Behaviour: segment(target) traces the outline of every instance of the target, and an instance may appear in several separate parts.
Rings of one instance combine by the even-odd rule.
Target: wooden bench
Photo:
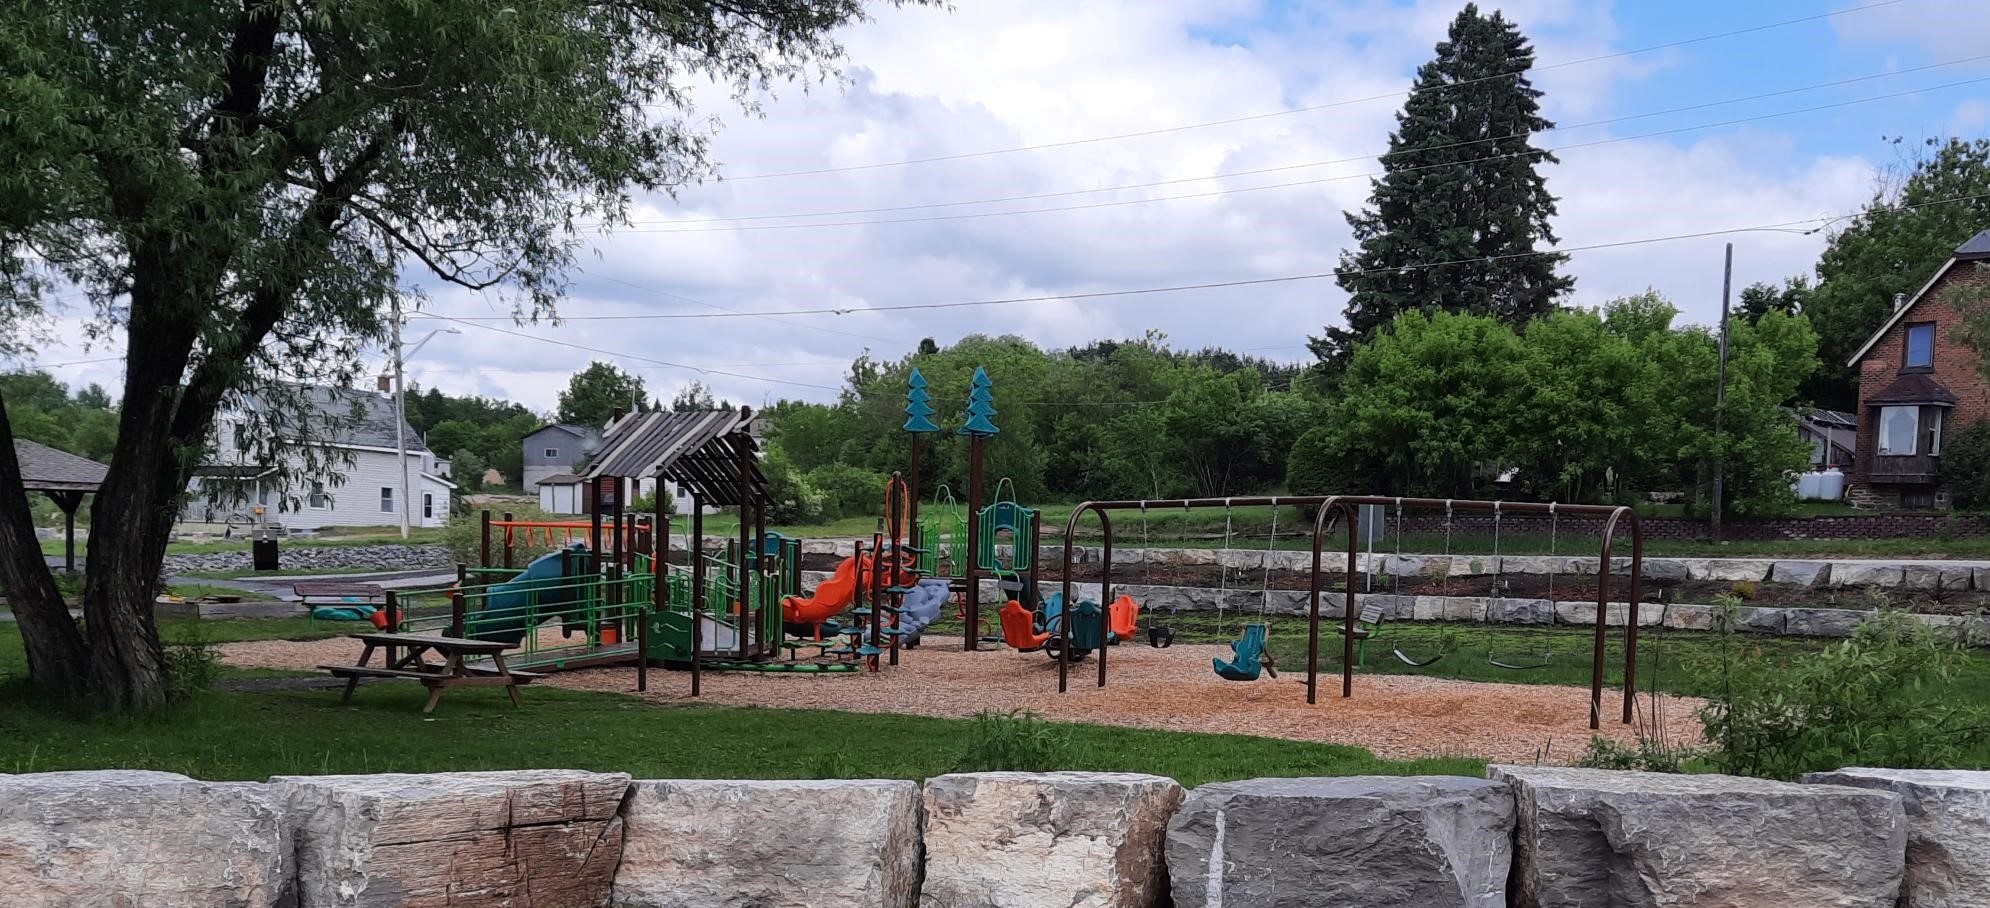
[[[462,686],[504,686],[515,707],[522,705],[517,687],[541,679],[542,674],[509,670],[504,658],[505,643],[430,635],[389,633],[353,634],[365,646],[357,663],[353,665],[324,665],[319,668],[347,681],[342,702],[349,702],[360,681],[367,678],[416,680],[426,686],[430,693],[423,714],[432,713],[446,688]],[[370,665],[374,651],[384,648],[394,653],[383,667]],[[466,656],[488,656],[490,665],[466,665]],[[441,658],[441,665],[430,663],[425,657],[431,653]]]

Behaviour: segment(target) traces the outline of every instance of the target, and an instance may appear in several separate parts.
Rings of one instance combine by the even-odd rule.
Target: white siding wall
[[[581,484],[546,484],[538,487],[540,509],[548,514],[565,515],[581,514],[580,499]]]

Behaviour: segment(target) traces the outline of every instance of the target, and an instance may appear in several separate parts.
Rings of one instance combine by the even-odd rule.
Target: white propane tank
[[[1824,500],[1839,500],[1843,498],[1846,484],[1844,473],[1838,467],[1830,467],[1819,475],[1819,481],[1818,498]]]
[[[1795,490],[1799,499],[1804,500],[1816,500],[1819,496],[1821,474],[1809,471],[1800,474],[1797,481]]]

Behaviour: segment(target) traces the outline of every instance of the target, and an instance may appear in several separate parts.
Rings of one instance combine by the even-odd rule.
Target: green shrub
[[[1951,491],[1954,506],[1961,509],[1978,510],[1990,508],[1990,420],[1977,420],[1958,430],[1949,431],[1943,439],[1939,470],[1941,480]]]
[[[1035,712],[1017,710],[1008,712],[982,711],[976,715],[968,729],[962,753],[953,769],[960,772],[1009,771],[1044,772],[1074,768],[1075,748],[1069,729],[1052,724]]]
[[[1689,747],[1671,745],[1642,735],[1634,742],[1623,742],[1600,736],[1592,737],[1588,749],[1575,765],[1585,768],[1673,773],[1684,772],[1685,763],[1699,755],[1699,751]]]
[[[797,470],[779,448],[770,448],[761,462],[761,468],[769,483],[768,519],[773,522],[787,524],[802,524],[819,522],[823,512],[823,496],[808,480],[804,474]]]
[[[1339,433],[1334,427],[1323,425],[1306,431],[1295,441],[1289,454],[1286,469],[1286,483],[1292,495],[1368,494],[1375,491],[1363,471],[1351,467],[1353,461],[1342,443]]]
[[[196,625],[187,638],[164,645],[166,684],[168,699],[177,702],[188,698],[211,687],[221,674],[221,663],[219,650]]]
[[[1738,637],[1734,619],[1740,601],[1727,597],[1716,629],[1723,636],[1716,656],[1694,668],[1702,688],[1713,692],[1698,714],[1710,745],[1709,761],[1718,772],[1791,780],[1805,773],[1855,765],[1901,768],[1955,768],[1990,743],[1990,709],[1954,695],[1951,685],[1967,647],[1961,636],[1924,625],[1905,612],[1878,610],[1847,639],[1818,652],[1793,658],[1769,656]]]
[[[884,499],[888,478],[877,472],[839,463],[821,465],[805,474],[806,483],[821,495],[822,503],[822,519],[829,520],[853,516],[880,515],[884,513]]]

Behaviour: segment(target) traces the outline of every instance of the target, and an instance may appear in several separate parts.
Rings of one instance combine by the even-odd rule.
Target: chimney
[[[1898,292],[1894,295],[1893,304],[1893,308],[1896,313],[1905,307],[1907,303],[1907,295],[1903,292]]]

